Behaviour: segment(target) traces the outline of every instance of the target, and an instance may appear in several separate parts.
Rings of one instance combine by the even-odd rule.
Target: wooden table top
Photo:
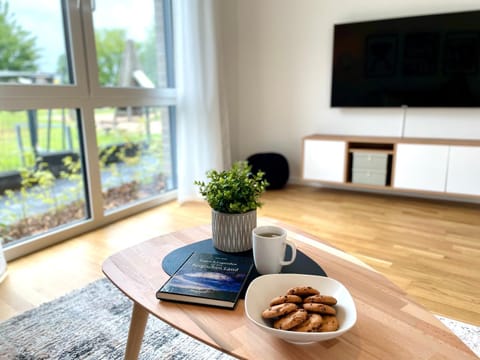
[[[475,354],[458,338],[426,309],[409,299],[403,291],[383,276],[355,258],[300,230],[269,219],[259,219],[259,224],[275,224],[287,229],[289,239],[295,242],[297,248],[321,265],[328,275],[344,284],[354,299],[357,309],[357,323],[348,333],[329,341],[306,345],[293,345],[267,334],[249,322],[244,312],[244,301],[240,300],[234,310],[156,300],[155,292],[170,277],[162,270],[162,259],[170,252],[185,245],[211,237],[211,225],[188,229],[155,238],[119,252],[108,258],[103,265],[103,272],[124,294],[158,318],[193,337],[209,345],[238,358],[257,359],[445,359],[476,359]]]

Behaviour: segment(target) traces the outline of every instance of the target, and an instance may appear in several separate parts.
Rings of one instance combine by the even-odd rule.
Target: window
[[[173,86],[171,0],[0,0],[0,237],[4,238],[4,250],[8,259],[14,258],[173,198],[176,186],[174,141],[175,125],[175,90]]]
[[[63,7],[61,1],[41,1],[17,0],[13,1],[2,0],[0,8],[1,40],[2,46],[0,76],[0,83],[35,84],[71,84],[73,80],[69,77],[67,56],[68,34],[65,27]]]
[[[99,164],[101,172],[101,181],[104,211],[109,212],[139,200],[172,190],[171,144],[169,135],[170,131],[169,127],[170,121],[168,109],[163,107],[117,107],[115,108],[101,108],[95,109],[95,118],[97,143],[102,144],[99,149]]]
[[[93,16],[93,21],[95,36],[96,56],[99,72],[99,82],[101,86],[107,86],[157,88],[167,86],[164,26],[162,2],[149,0],[125,0],[121,2],[113,0],[98,1]],[[136,19],[136,21],[127,22],[123,19]],[[115,16],[111,16],[113,7],[115,10]]]

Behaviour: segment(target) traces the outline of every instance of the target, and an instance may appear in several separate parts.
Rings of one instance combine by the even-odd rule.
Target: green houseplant
[[[238,161],[230,169],[223,171],[210,170],[205,174],[209,182],[195,181],[195,185],[199,186],[200,193],[212,208],[212,237],[213,245],[218,249],[227,252],[240,252],[252,249],[251,231],[256,227],[256,209],[261,206],[260,197],[269,184],[264,178],[264,172],[260,171],[253,175],[251,166],[245,161]]]

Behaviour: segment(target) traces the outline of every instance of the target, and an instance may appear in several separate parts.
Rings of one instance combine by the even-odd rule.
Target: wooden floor
[[[480,205],[406,198],[311,187],[290,186],[283,190],[269,191],[263,197],[264,207],[259,210],[259,216],[271,217],[299,227],[354,255],[382,273],[407,292],[411,298],[422,304],[434,313],[480,326]],[[105,258],[118,250],[156,236],[180,229],[210,222],[210,210],[205,203],[189,203],[181,205],[172,202],[9,263],[9,276],[0,286],[0,320],[6,319],[102,277],[101,264]]]

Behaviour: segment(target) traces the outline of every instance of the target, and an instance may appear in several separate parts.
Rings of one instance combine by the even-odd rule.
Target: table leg
[[[148,318],[149,313],[142,306],[135,302],[134,301],[128,337],[125,355],[125,360],[137,360],[141,347],[143,339],[145,329]]]

